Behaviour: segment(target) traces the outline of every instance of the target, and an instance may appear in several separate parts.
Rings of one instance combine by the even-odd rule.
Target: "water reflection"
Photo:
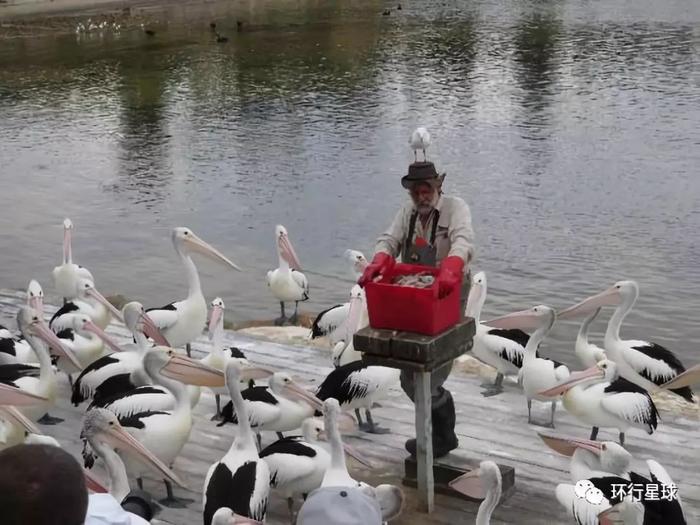
[[[475,268],[486,270],[492,285],[484,316],[544,302],[560,307],[622,277],[639,279],[643,291],[638,308],[630,319],[630,333],[679,348],[681,341],[700,339],[700,328],[689,313],[700,309],[699,298],[688,291],[700,285],[696,232],[700,230],[698,165],[700,86],[692,76],[700,44],[695,27],[700,20],[700,5],[611,2],[422,2],[382,17],[383,5],[373,0],[344,3],[302,2],[291,6],[253,0],[240,4],[213,4],[205,14],[189,6],[175,6],[150,39],[138,28],[113,37],[22,39],[0,42],[0,171],[4,194],[2,241],[16,248],[3,256],[3,287],[23,287],[30,275],[45,276],[60,252],[60,220],[69,214],[76,224],[76,256],[99,276],[100,285],[157,306],[180,296],[181,271],[169,245],[169,228],[186,224],[244,264],[247,274],[236,276],[202,265],[206,295],[222,295],[235,319],[272,317],[278,308],[264,284],[265,271],[275,266],[274,224],[285,223],[311,280],[310,312],[347,299],[349,283],[342,253],[351,247],[371,255],[374,240],[406,196],[398,181],[412,158],[406,140],[416,124],[428,125],[435,140],[428,154],[448,176],[445,187],[471,204],[479,248]],[[571,326],[565,324],[552,338],[553,353],[568,362]],[[217,44],[208,25],[213,19],[230,42]]]

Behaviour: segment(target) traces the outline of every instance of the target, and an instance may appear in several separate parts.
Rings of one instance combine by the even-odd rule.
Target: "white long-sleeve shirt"
[[[470,209],[464,200],[458,197],[441,195],[435,207],[438,211],[439,215],[435,239],[437,263],[447,256],[460,256],[465,262],[465,274],[468,270],[468,264],[474,255],[474,234],[472,226]],[[429,242],[432,229],[433,214],[424,228],[419,217],[415,223],[413,239],[407,241],[411,217],[416,209],[411,198],[401,207],[388,229],[378,237],[374,252],[385,252],[396,258],[400,255],[404,242],[412,242],[417,237],[422,237]]]

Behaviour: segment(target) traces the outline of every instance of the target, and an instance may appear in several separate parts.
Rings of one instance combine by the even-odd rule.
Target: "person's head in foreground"
[[[47,445],[16,445],[0,452],[0,507],[2,511],[0,522],[5,525],[82,525],[85,519],[88,502],[88,494],[84,475],[78,462],[67,452],[55,446]]]
[[[359,487],[323,487],[312,492],[300,510],[297,520],[297,525],[380,525],[387,521],[396,518],[401,512],[403,504],[403,493],[398,487],[391,485],[380,485],[376,488],[363,484]]]
[[[446,174],[439,175],[432,162],[415,162],[409,166],[408,174],[401,179],[402,186],[408,190],[417,211],[422,215],[428,215],[436,205],[442,190],[442,183]]]

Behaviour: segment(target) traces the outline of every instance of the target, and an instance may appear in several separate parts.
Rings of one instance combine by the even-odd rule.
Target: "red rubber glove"
[[[362,287],[383,273],[394,264],[394,258],[390,255],[384,252],[377,252],[372,260],[365,269],[362,275],[358,281],[358,285]]]
[[[441,260],[439,272],[437,277],[438,297],[442,298],[448,295],[460,282],[463,274],[464,262],[462,258],[458,256],[449,256]]]

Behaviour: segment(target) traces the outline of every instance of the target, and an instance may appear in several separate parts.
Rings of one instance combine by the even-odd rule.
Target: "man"
[[[463,280],[460,288],[462,316],[465,309],[470,280],[468,266],[473,256],[473,232],[469,207],[461,198],[442,194],[442,184],[446,174],[438,175],[433,163],[425,161],[411,163],[407,174],[401,180],[402,186],[409,190],[410,198],[399,211],[390,226],[378,239],[373,260],[367,267],[358,282],[361,286],[378,277],[392,265],[395,258],[399,256],[405,263],[440,267],[436,282],[440,298],[448,295]],[[431,373],[433,446],[434,457],[444,456],[459,445],[454,431],[455,421],[455,409],[451,393],[442,387],[452,368],[452,361]],[[401,371],[401,387],[413,402],[415,389],[413,372]],[[414,457],[416,453],[416,439],[406,441],[406,448]]]

